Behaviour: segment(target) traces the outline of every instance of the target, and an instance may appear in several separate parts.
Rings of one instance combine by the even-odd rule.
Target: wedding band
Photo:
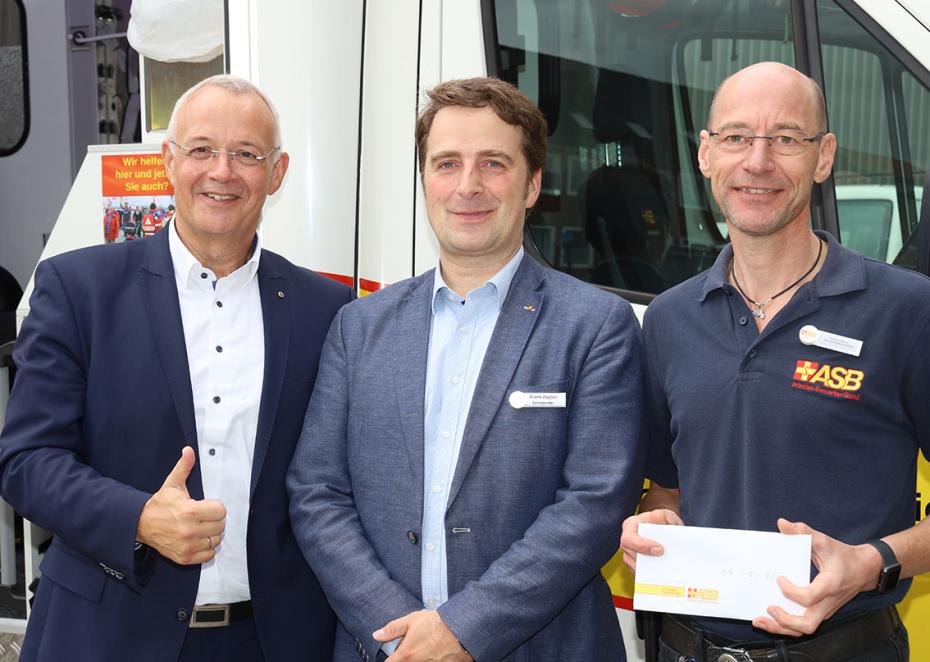
[[[214,545],[212,541],[212,536],[208,536],[207,540],[208,540],[210,550],[214,549]]]

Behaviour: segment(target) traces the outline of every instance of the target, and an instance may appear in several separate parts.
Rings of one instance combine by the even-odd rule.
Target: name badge
[[[812,345],[840,352],[858,357],[861,351],[863,341],[848,337],[820,330],[812,325],[806,325],[799,331],[799,338],[802,343],[806,345]]]
[[[531,408],[566,408],[566,395],[564,392],[560,393],[525,392],[519,391],[513,391],[509,397],[509,403],[514,409]]]

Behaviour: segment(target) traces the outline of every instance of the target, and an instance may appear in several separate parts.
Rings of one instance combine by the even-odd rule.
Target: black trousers
[[[844,660],[817,660],[816,662],[906,662],[910,661],[908,635],[904,625],[900,624],[897,630],[887,639],[871,649]],[[688,662],[692,659],[683,655],[666,644],[660,637],[659,643],[658,662]],[[790,655],[791,662],[813,662],[796,655]],[[718,662],[718,659],[706,659],[702,662]]]
[[[178,662],[264,662],[264,657],[261,650],[253,618],[236,621],[225,627],[188,629]]]

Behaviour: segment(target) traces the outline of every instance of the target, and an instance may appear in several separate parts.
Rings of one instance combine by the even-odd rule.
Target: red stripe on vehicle
[[[344,275],[318,271],[319,274],[351,287],[354,286],[353,277]]]
[[[363,278],[359,278],[359,285],[360,289],[370,293],[376,292],[385,286],[381,283]]]
[[[623,609],[629,611],[633,611],[633,602],[632,598],[621,596],[613,595],[613,600],[615,608]]]

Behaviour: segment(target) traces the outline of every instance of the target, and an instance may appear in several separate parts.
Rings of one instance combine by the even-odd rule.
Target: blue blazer
[[[450,599],[437,611],[476,660],[588,662],[625,660],[612,595],[599,570],[617,549],[622,519],[633,510],[641,491],[643,451],[641,446],[642,386],[639,326],[625,300],[542,266],[526,256],[517,270],[489,344],[470,407],[445,514]],[[423,512],[424,400],[433,278],[432,271],[344,307],[335,319],[324,348],[317,383],[287,479],[292,521],[299,543],[339,616],[335,660],[375,660],[380,646],[370,634],[393,619],[422,608],[420,531]],[[514,391],[566,393],[566,408],[512,408],[507,398]]]
[[[2,495],[19,513],[56,534],[41,566],[42,576],[20,658],[25,661],[161,662],[178,659],[198,585],[200,566],[179,566],[150,550],[133,553],[138,515],[149,496],[158,490],[186,444],[198,451],[190,378],[175,280],[166,231],[151,239],[75,251],[43,261],[37,268],[30,314],[23,325],[14,356],[18,371],[0,443]],[[318,583],[300,553],[288,520],[284,479],[316,375],[321,345],[334,314],[352,295],[348,288],[294,265],[270,251],[262,251],[258,275],[265,339],[264,379],[253,462],[247,548],[249,578],[256,628],[267,661],[316,660],[332,647],[335,621]],[[204,497],[198,462],[187,483],[192,499]]]

